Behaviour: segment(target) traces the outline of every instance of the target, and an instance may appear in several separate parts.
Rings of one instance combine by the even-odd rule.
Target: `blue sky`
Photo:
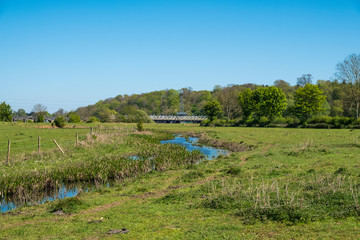
[[[211,90],[216,85],[252,83],[271,85],[276,79],[282,79],[292,84],[296,84],[296,78],[305,73],[312,73],[314,80],[331,78],[335,72],[335,65],[351,53],[360,53],[360,0],[289,0],[285,1],[253,0],[242,1],[222,0],[173,0],[159,1],[121,0],[116,1],[66,0],[48,1],[36,0],[0,0],[0,102],[5,101],[11,105],[13,109],[24,108],[28,113],[36,103],[44,104],[51,113],[61,108],[70,110],[121,94],[143,93],[158,90],[191,87],[195,90]]]

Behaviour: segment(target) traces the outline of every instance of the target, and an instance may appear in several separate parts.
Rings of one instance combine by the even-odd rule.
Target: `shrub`
[[[351,125],[353,121],[353,119],[352,118],[344,117],[334,117],[332,123],[334,126],[340,128]]]
[[[37,120],[38,123],[42,123],[46,120],[45,119],[44,115],[38,115]]]
[[[269,121],[267,117],[266,116],[262,116],[262,118],[261,116],[258,122],[259,126],[262,126],[263,127],[268,125],[269,123]]]
[[[329,116],[316,116],[312,117],[310,120],[306,121],[310,124],[318,124],[320,123],[331,124],[333,120],[333,118]]]
[[[80,123],[81,121],[81,120],[80,116],[74,113],[70,114],[69,113],[69,118],[68,122],[71,123]]]
[[[290,116],[286,117],[287,128],[288,127],[295,127],[299,126],[300,122],[301,121],[297,118],[295,117],[291,117]]]
[[[144,131],[144,126],[142,120],[139,120],[137,124],[137,131],[141,132]]]
[[[209,126],[211,121],[208,119],[201,121],[200,126]]]
[[[286,118],[285,118],[281,116],[279,117],[275,117],[273,121],[271,122],[274,124],[286,124],[287,123]]]
[[[63,128],[66,124],[65,118],[61,116],[58,116],[54,121],[55,125],[60,128]]]
[[[94,123],[99,122],[99,119],[97,117],[93,116],[91,116],[87,121],[87,123]]]

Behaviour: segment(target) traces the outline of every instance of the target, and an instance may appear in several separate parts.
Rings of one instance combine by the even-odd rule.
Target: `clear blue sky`
[[[29,113],[34,104],[40,103],[46,105],[50,114],[61,108],[70,110],[121,94],[141,93],[172,88],[192,87],[194,90],[211,89],[216,85],[252,83],[272,85],[276,79],[282,79],[292,84],[296,84],[296,78],[305,73],[312,73],[314,80],[331,78],[335,71],[336,64],[352,53],[360,53],[360,0],[288,0],[284,1],[256,0],[239,1],[225,0],[170,0],[158,1],[120,0],[116,1],[104,0],[95,1],[87,0],[0,0],[0,102],[5,101],[15,110],[22,107]]]

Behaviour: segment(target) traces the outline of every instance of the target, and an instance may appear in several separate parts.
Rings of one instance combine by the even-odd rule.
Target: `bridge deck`
[[[160,123],[181,123],[185,122],[192,123],[199,123],[202,121],[207,119],[207,117],[203,116],[164,116],[160,115],[156,116],[154,115],[150,115],[152,116],[148,116],[155,122]]]

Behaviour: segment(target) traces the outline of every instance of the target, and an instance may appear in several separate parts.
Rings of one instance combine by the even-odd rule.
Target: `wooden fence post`
[[[93,135],[93,128],[92,126],[90,131],[91,135]]]
[[[53,141],[61,152],[64,154],[65,154],[65,153],[56,141],[54,138]]]
[[[78,133],[76,133],[76,148],[78,148]]]
[[[8,147],[7,156],[5,164],[8,165],[10,161],[10,154],[11,140],[8,140]]]
[[[42,137],[38,136],[38,154],[40,154],[40,148],[41,142],[41,138]]]

